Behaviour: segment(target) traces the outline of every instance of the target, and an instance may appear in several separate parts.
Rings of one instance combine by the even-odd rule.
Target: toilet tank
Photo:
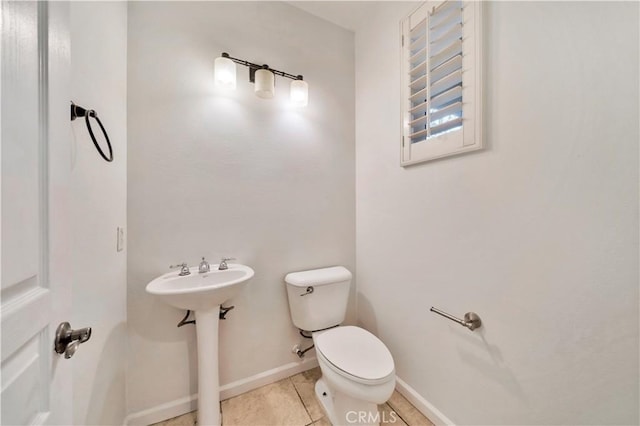
[[[285,278],[291,316],[294,325],[300,329],[307,331],[321,330],[338,325],[344,321],[346,313],[349,291],[352,275],[350,271],[341,266],[332,267],[296,272],[287,274]]]

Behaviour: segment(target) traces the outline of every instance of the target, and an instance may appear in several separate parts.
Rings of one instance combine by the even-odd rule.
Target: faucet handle
[[[221,260],[219,264],[218,270],[224,270],[228,269],[227,261],[233,260],[237,260],[235,258],[231,257],[222,257]]]
[[[175,265],[170,265],[171,270],[172,269],[176,268],[180,268],[180,271],[179,276],[183,276],[191,274],[188,266],[186,262],[182,262],[181,264]]]

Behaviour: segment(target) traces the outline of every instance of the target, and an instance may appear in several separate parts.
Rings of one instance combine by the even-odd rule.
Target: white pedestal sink
[[[218,265],[211,265],[211,271],[203,274],[198,274],[198,267],[190,268],[191,275],[180,276],[178,272],[167,273],[151,281],[145,288],[148,293],[158,296],[169,305],[182,309],[195,311],[196,323],[198,365],[198,425],[208,425],[219,426],[221,422],[219,392],[218,357],[218,328],[220,305],[237,294],[246,282],[254,276],[254,271],[248,266],[237,264],[229,264],[227,270],[218,270]]]

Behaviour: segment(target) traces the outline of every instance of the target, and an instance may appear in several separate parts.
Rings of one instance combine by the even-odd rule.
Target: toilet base
[[[321,377],[315,384],[315,390],[316,396],[322,407],[328,419],[333,426],[338,425],[335,418],[335,413],[333,403],[333,397],[331,392],[326,384]]]
[[[378,412],[377,404],[355,399],[343,394],[336,395],[327,385],[322,377],[315,383],[315,393],[328,419],[333,426],[348,426],[352,425],[363,426],[380,426],[380,415]]]

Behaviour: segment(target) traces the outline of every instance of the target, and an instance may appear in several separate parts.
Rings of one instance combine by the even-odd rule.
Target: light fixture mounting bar
[[[295,75],[271,68],[265,64],[261,65],[237,58],[231,57],[228,53],[224,52],[221,55],[221,56],[229,59],[236,63],[250,68],[250,81],[254,83],[254,75],[256,70],[261,69],[265,69],[271,72],[276,75],[294,80],[303,80],[303,75]]]

